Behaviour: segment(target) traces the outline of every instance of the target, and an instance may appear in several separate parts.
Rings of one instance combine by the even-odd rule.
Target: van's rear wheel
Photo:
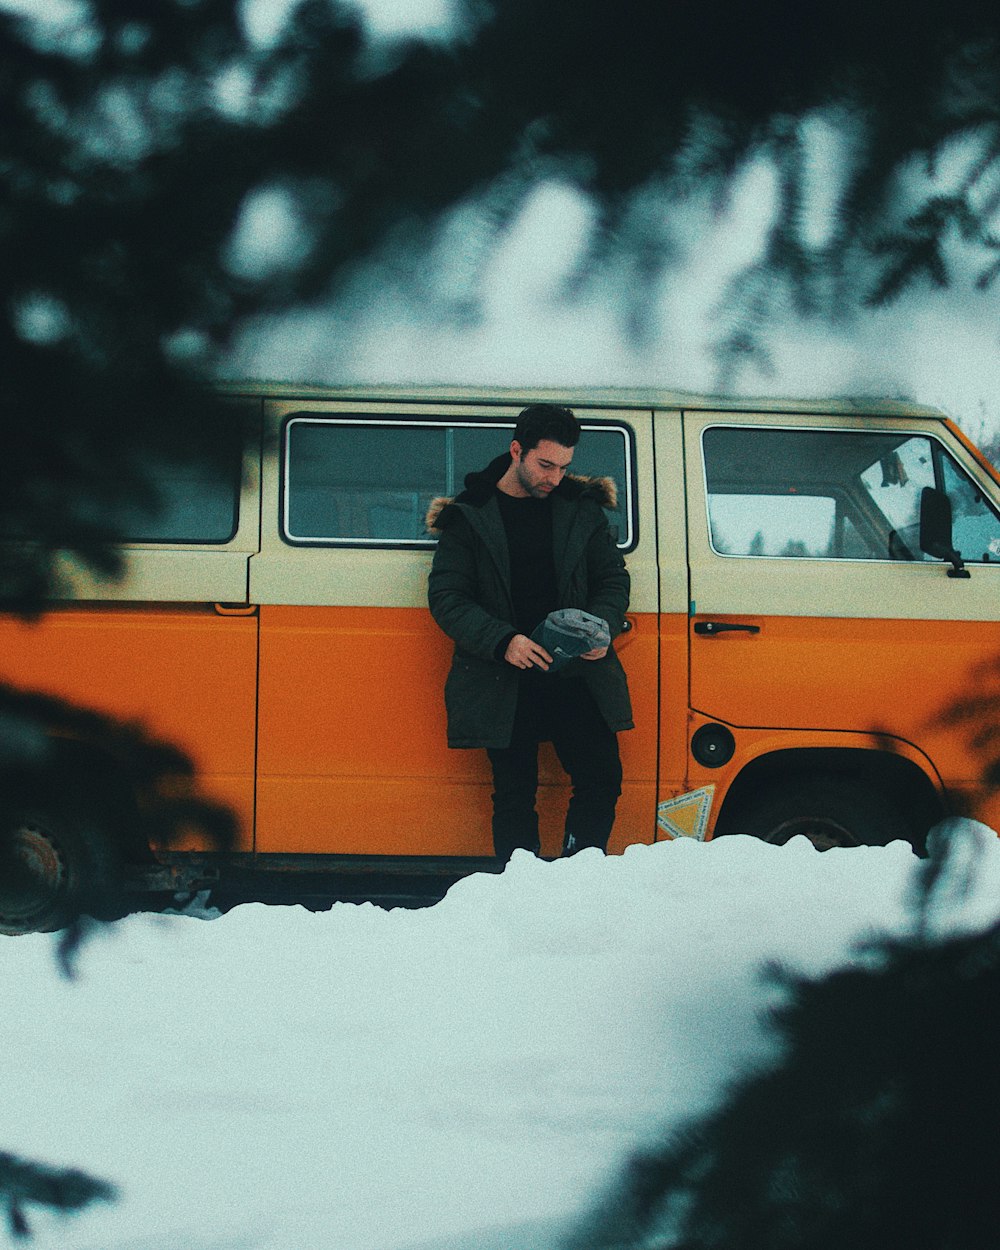
[[[0,934],[12,935],[59,930],[85,913],[106,918],[114,913],[120,900],[120,862],[109,839],[96,830],[85,809],[61,808],[36,801],[6,806],[0,814]]]
[[[914,832],[890,789],[883,791],[870,782],[859,778],[841,778],[817,774],[791,778],[783,785],[777,777],[767,788],[747,798],[719,832],[750,833],[771,844],[782,845],[798,835],[806,836],[818,850],[863,845],[884,845],[895,840],[914,841]]]

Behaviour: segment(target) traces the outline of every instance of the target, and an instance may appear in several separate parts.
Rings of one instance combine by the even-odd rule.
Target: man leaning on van
[[[582,430],[571,409],[540,403],[522,410],[508,451],[465,479],[465,490],[454,499],[436,499],[428,512],[428,527],[440,536],[429,579],[428,600],[434,620],[456,645],[445,689],[449,747],[487,749],[494,780],[492,831],[496,855],[504,863],[517,848],[537,854],[540,848],[536,802],[539,742],[550,741],[572,784],[563,844],[564,856],[588,847],[606,849],[623,780],[616,732],[634,727],[625,673],[610,642],[624,629],[630,579],[602,508],[614,506],[616,490],[612,479],[575,477],[567,473]]]

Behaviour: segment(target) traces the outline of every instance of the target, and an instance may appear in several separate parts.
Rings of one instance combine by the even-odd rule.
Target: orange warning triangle
[[[657,822],[659,828],[668,838],[685,837],[704,840],[707,830],[716,785],[711,784],[658,803]]]

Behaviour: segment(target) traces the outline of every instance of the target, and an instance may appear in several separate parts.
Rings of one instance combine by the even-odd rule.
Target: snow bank
[[[746,836],[705,844],[679,840],[604,858],[594,851],[549,864],[519,852],[502,875],[470,876],[433,908],[410,911],[341,904],[324,913],[254,903],[208,922],[190,917],[131,916],[83,949],[76,983],[58,977],[51,938],[39,936],[1,941],[4,1133],[0,1148],[59,1165],[79,1166],[122,1187],[120,1201],[68,1219],[36,1215],[36,1250],[388,1250],[420,1244],[430,1250],[527,1250],[552,1245],[563,1222],[584,1210],[626,1154],[668,1123],[710,1104],[730,1078],[770,1054],[762,1013],[778,991],[760,975],[768,960],[816,974],[846,960],[858,939],[913,926],[912,898],[920,865],[905,844],[818,853],[802,838],[775,849]],[[941,930],[984,925],[1000,912],[1000,839],[969,821],[951,828],[967,840],[971,888],[942,890],[935,922]]]

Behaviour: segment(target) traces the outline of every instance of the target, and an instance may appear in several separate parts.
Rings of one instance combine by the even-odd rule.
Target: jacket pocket
[[[448,741],[474,744],[493,740],[506,729],[508,733],[516,700],[516,673],[507,674],[499,663],[463,654],[455,655],[445,685],[445,700],[448,722]],[[509,677],[515,677],[512,687]]]

